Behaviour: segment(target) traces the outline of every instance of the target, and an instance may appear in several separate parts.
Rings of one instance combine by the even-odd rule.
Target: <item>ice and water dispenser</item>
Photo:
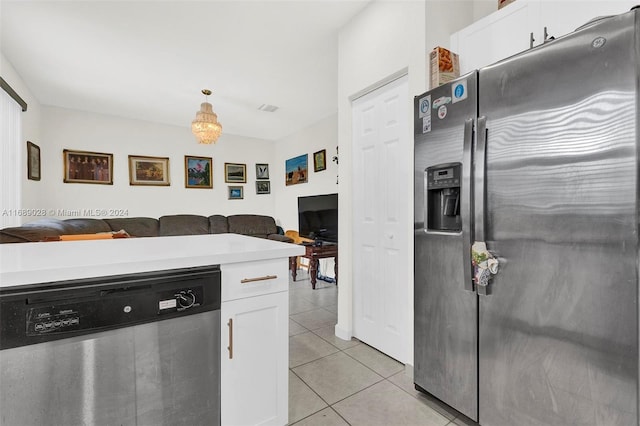
[[[457,232],[461,231],[462,227],[460,212],[461,163],[450,163],[433,166],[426,169],[427,189],[427,230],[432,231]]]

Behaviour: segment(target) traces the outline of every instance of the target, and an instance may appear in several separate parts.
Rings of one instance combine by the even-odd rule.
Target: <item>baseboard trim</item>
[[[335,336],[343,340],[347,341],[351,340],[352,336],[352,332],[353,331],[344,329],[336,325],[334,329],[335,333]]]
[[[414,366],[410,364],[405,364],[405,367],[404,374],[409,377],[413,380],[414,374]]]

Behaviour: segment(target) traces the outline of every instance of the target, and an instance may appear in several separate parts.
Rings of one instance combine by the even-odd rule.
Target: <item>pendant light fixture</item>
[[[205,102],[201,104],[200,111],[196,112],[196,117],[192,122],[191,129],[199,144],[211,144],[216,142],[221,134],[222,128],[221,124],[217,120],[217,114],[213,112],[211,103],[207,103],[207,97],[212,94],[211,90],[203,89],[202,92],[205,96]]]

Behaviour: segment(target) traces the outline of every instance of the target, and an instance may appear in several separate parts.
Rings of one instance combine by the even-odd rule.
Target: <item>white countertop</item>
[[[304,254],[304,247],[292,244],[234,234],[132,238],[105,240],[75,241],[0,244],[0,289],[29,284],[45,283],[66,280],[210,265],[221,265],[233,263],[289,257]]]

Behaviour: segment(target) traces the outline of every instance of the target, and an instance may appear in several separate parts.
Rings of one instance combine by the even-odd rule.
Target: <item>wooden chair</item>
[[[293,239],[293,243],[300,244],[304,242],[313,242],[313,240],[300,236],[298,231],[292,230],[286,230],[285,235]],[[309,263],[301,263],[301,258],[298,256],[296,260],[297,269],[305,268],[305,269],[309,270]]]

